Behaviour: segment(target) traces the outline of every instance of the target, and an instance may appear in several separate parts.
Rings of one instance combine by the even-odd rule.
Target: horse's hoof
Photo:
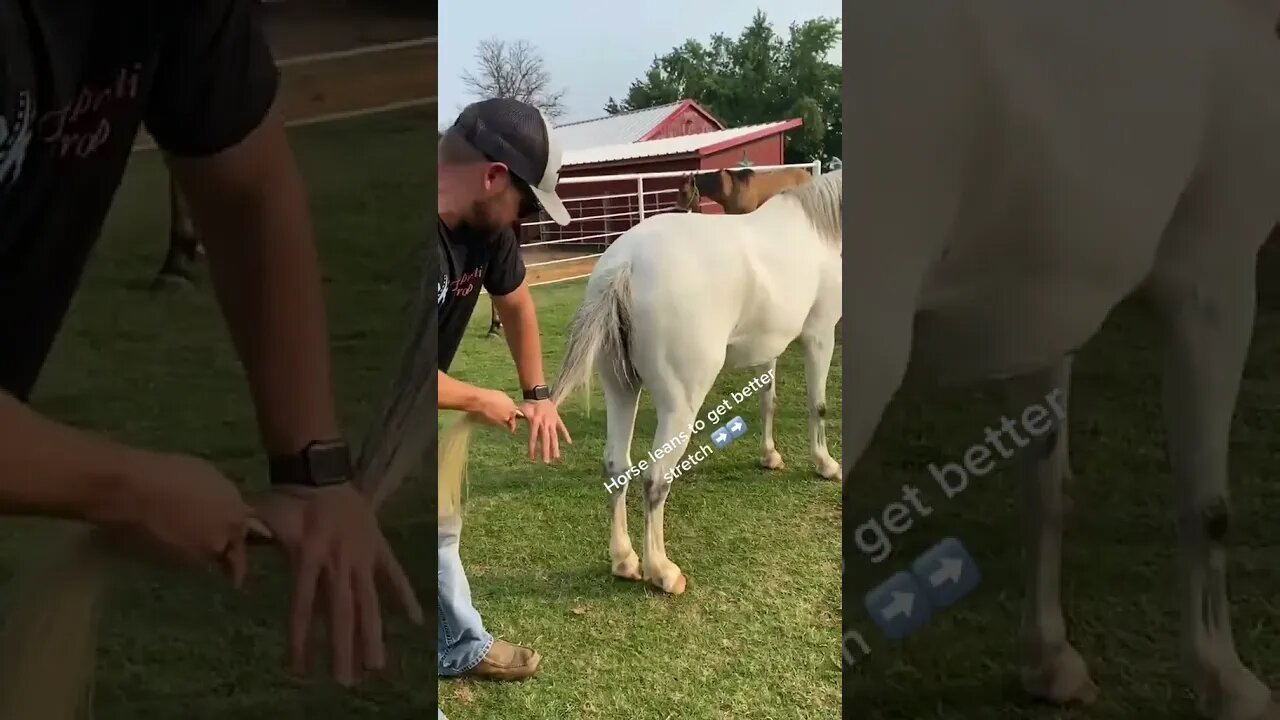
[[[633,552],[629,557],[620,561],[616,561],[612,563],[612,574],[617,577],[628,580],[639,581],[643,580],[638,557]]]
[[[687,590],[687,578],[682,572],[670,589],[662,588],[664,592],[674,596],[682,595]]]
[[[779,452],[775,450],[760,458],[760,466],[765,469],[772,470],[780,470],[784,468],[784,462]]]
[[[1068,645],[1051,660],[1036,667],[1025,667],[1022,671],[1022,684],[1024,689],[1031,697],[1054,705],[1063,706],[1076,704],[1089,705],[1095,702],[1099,694],[1099,688],[1092,680],[1083,659],[1073,647]]]
[[[649,584],[666,594],[674,596],[683,594],[687,588],[687,577],[681,572],[677,571],[674,580],[668,581],[665,578],[652,576],[646,578]]]
[[[840,480],[840,464],[833,459],[828,458],[827,460],[819,463],[816,469],[819,476],[826,480]]]

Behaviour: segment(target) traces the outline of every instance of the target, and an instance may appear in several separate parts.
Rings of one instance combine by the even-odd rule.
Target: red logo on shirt
[[[451,289],[455,298],[467,297],[481,285],[484,267],[477,267],[471,271],[462,275],[451,283]]]
[[[135,64],[131,69],[121,68],[109,83],[95,87],[85,86],[80,88],[72,101],[63,107],[49,112],[40,117],[37,128],[40,140],[54,147],[58,156],[86,158],[92,155],[103,146],[112,135],[112,124],[108,112],[113,104],[136,101],[139,92],[140,64]]]

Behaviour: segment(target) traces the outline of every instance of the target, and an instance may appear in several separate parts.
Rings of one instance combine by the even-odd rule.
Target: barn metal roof
[[[588,120],[578,121],[554,127],[555,135],[564,152],[636,142],[674,112],[684,101],[677,102]]]
[[[780,121],[641,142],[629,142],[567,150],[563,154],[562,166],[582,165],[693,153],[708,147],[755,135],[767,135],[769,130],[793,127],[799,123],[795,120]]]

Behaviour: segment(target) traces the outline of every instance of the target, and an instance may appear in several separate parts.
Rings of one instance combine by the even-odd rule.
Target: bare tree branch
[[[539,52],[532,44],[524,40],[509,42],[495,37],[480,42],[475,55],[476,69],[463,71],[460,77],[470,94],[480,99],[501,98],[514,98],[537,107],[552,121],[565,113],[564,99],[567,89],[552,89],[550,75]]]

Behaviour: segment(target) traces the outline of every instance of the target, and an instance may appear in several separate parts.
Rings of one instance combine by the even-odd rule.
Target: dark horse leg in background
[[[494,306],[491,298],[491,324],[488,333],[488,337],[493,337],[502,333],[503,326],[497,313],[496,306]]]
[[[200,242],[186,202],[171,176],[169,182],[170,218],[169,243],[165,259],[152,286],[159,286],[172,283],[190,283],[193,279],[191,266],[197,262],[200,251]]]

